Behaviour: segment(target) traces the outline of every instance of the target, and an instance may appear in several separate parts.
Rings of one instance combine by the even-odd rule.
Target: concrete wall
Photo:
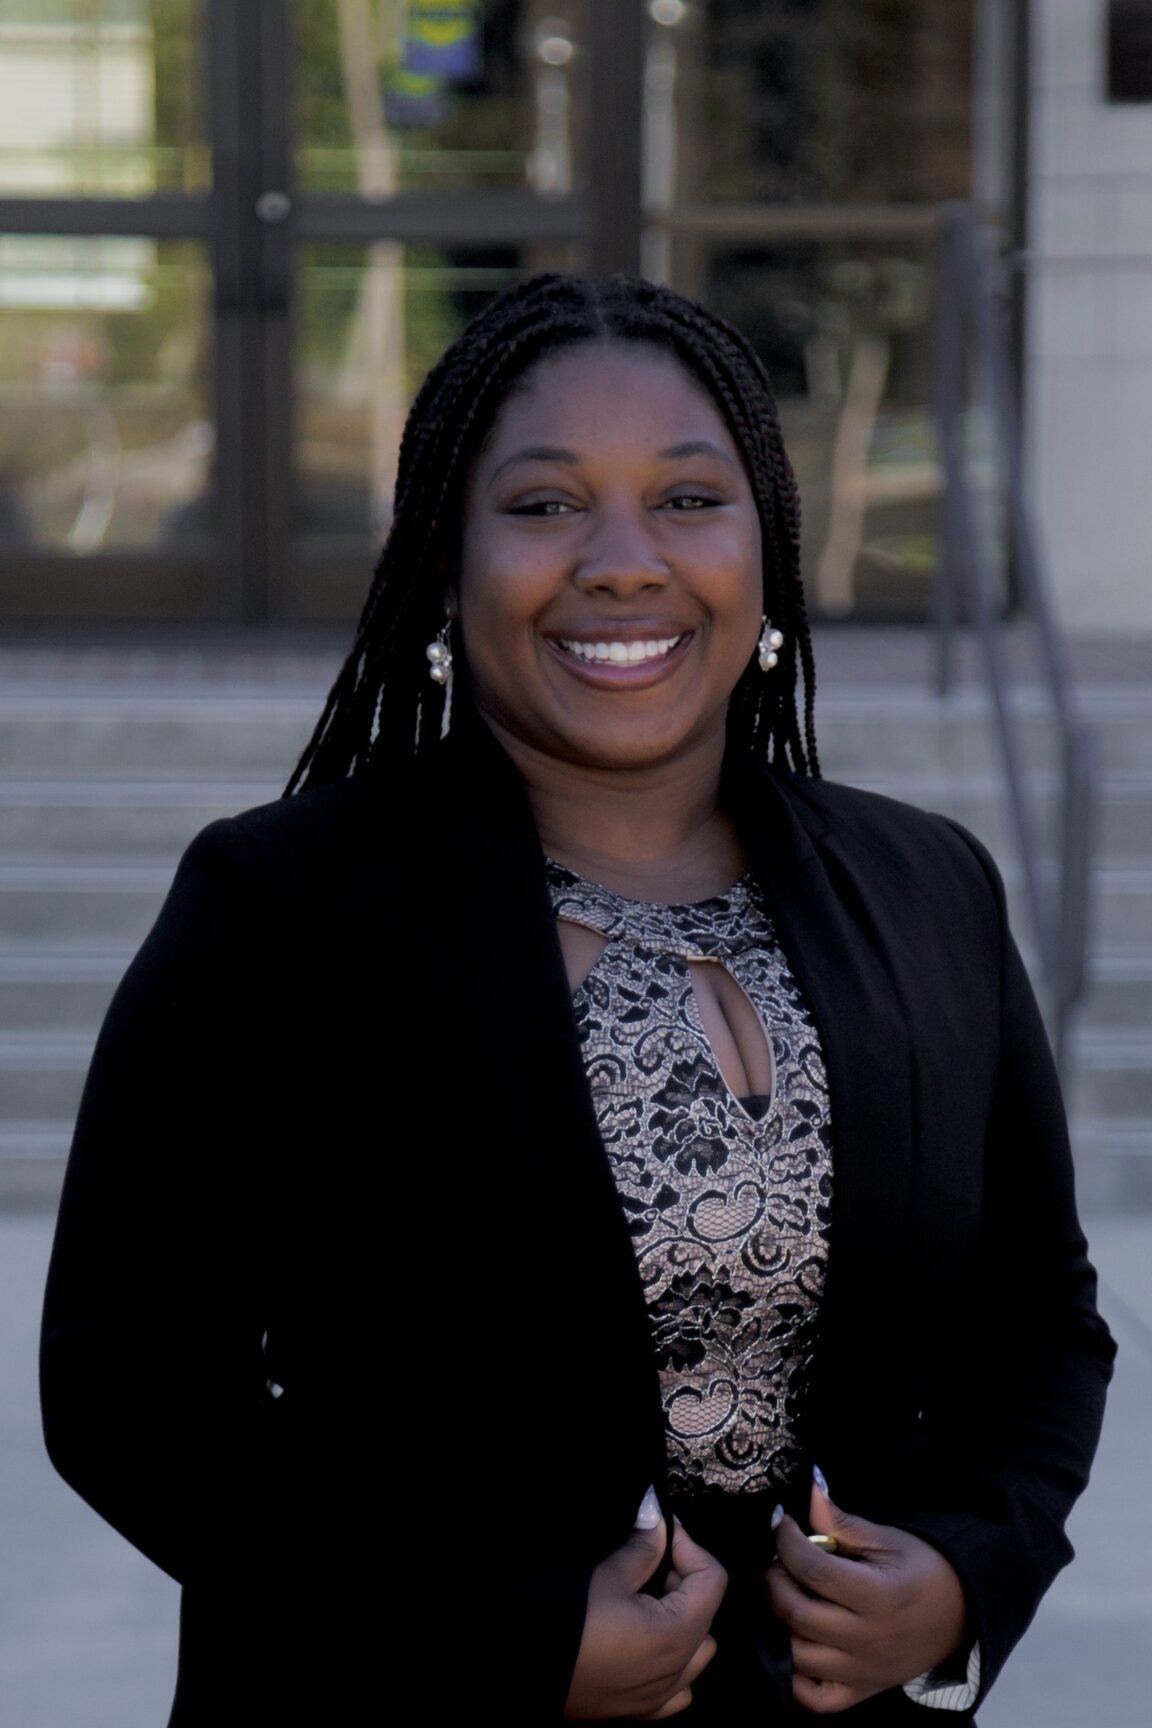
[[[1105,98],[1106,0],[1032,0],[1029,316],[1028,348],[1029,432],[1033,496],[1063,619],[1070,626],[1103,630],[1152,630],[1152,104],[1109,105]]]

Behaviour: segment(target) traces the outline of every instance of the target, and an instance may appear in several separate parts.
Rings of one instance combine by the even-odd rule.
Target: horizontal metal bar
[[[1152,266],[1152,250],[1134,250],[1119,252],[1070,252],[1046,253],[1036,249],[1008,253],[1007,262],[1016,270],[1034,272],[1052,267],[1062,271],[1083,267],[1095,269],[1109,269],[1136,266],[1147,268]]]
[[[236,616],[236,593],[219,551],[207,545],[202,552],[114,550],[82,556],[51,551],[5,548],[0,559],[0,602],[6,622],[58,619],[138,620],[142,616],[181,621],[222,620]]]
[[[671,210],[650,212],[647,219],[653,227],[665,229],[674,235],[736,241],[894,237],[932,238],[939,220],[938,206],[922,204],[881,204],[768,206],[757,204],[720,203],[682,206]]]
[[[0,198],[0,233],[87,236],[122,235],[158,237],[208,237],[212,229],[213,200],[207,195],[162,194],[139,198]]]
[[[577,240],[588,232],[589,212],[586,200],[576,195],[547,199],[531,192],[512,189],[403,194],[379,199],[317,194],[299,198],[292,221],[297,239],[337,242],[389,239],[401,242],[510,245]]]

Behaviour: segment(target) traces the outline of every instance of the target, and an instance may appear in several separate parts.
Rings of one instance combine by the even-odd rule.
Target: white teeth
[[[676,636],[670,638],[628,642],[610,641],[591,643],[561,639],[560,645],[568,652],[583,660],[590,662],[607,662],[615,664],[635,664],[664,657],[683,638]]]

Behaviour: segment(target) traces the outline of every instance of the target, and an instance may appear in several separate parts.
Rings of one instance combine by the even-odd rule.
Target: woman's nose
[[[621,511],[606,512],[583,548],[576,573],[576,581],[582,589],[624,595],[667,584],[671,573],[646,514]]]

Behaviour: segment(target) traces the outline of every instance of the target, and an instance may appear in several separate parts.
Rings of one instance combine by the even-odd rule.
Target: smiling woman
[[[544,776],[595,767],[632,772],[684,766],[696,758],[713,779],[723,755],[729,697],[755,652],[762,619],[762,552],[756,503],[731,434],[712,399],[675,359],[657,349],[597,342],[539,361],[505,404],[472,469],[464,504],[459,581],[448,602],[458,610],[465,657],[480,713],[524,774],[531,760]]]
[[[819,779],[795,491],[767,378],[744,338],[700,307],[649,282],[544,276],[497,299],[434,368],[412,409],[401,452],[395,517],[352,649],[283,801],[210,828],[189,850],[161,918],[118,993],[92,1065],[65,1189],[43,1325],[44,1424],[54,1461],[97,1509],[185,1586],[175,1725],[358,1719],[366,1698],[453,1723],[486,1712],[505,1725],[679,1717],[701,1728],[782,1728],[800,1709],[895,1728],[929,1705],[969,1720],[1069,1551],[1061,1529],[1092,1461],[1113,1346],[1097,1314],[1055,1077],[990,859],[947,821]]]

